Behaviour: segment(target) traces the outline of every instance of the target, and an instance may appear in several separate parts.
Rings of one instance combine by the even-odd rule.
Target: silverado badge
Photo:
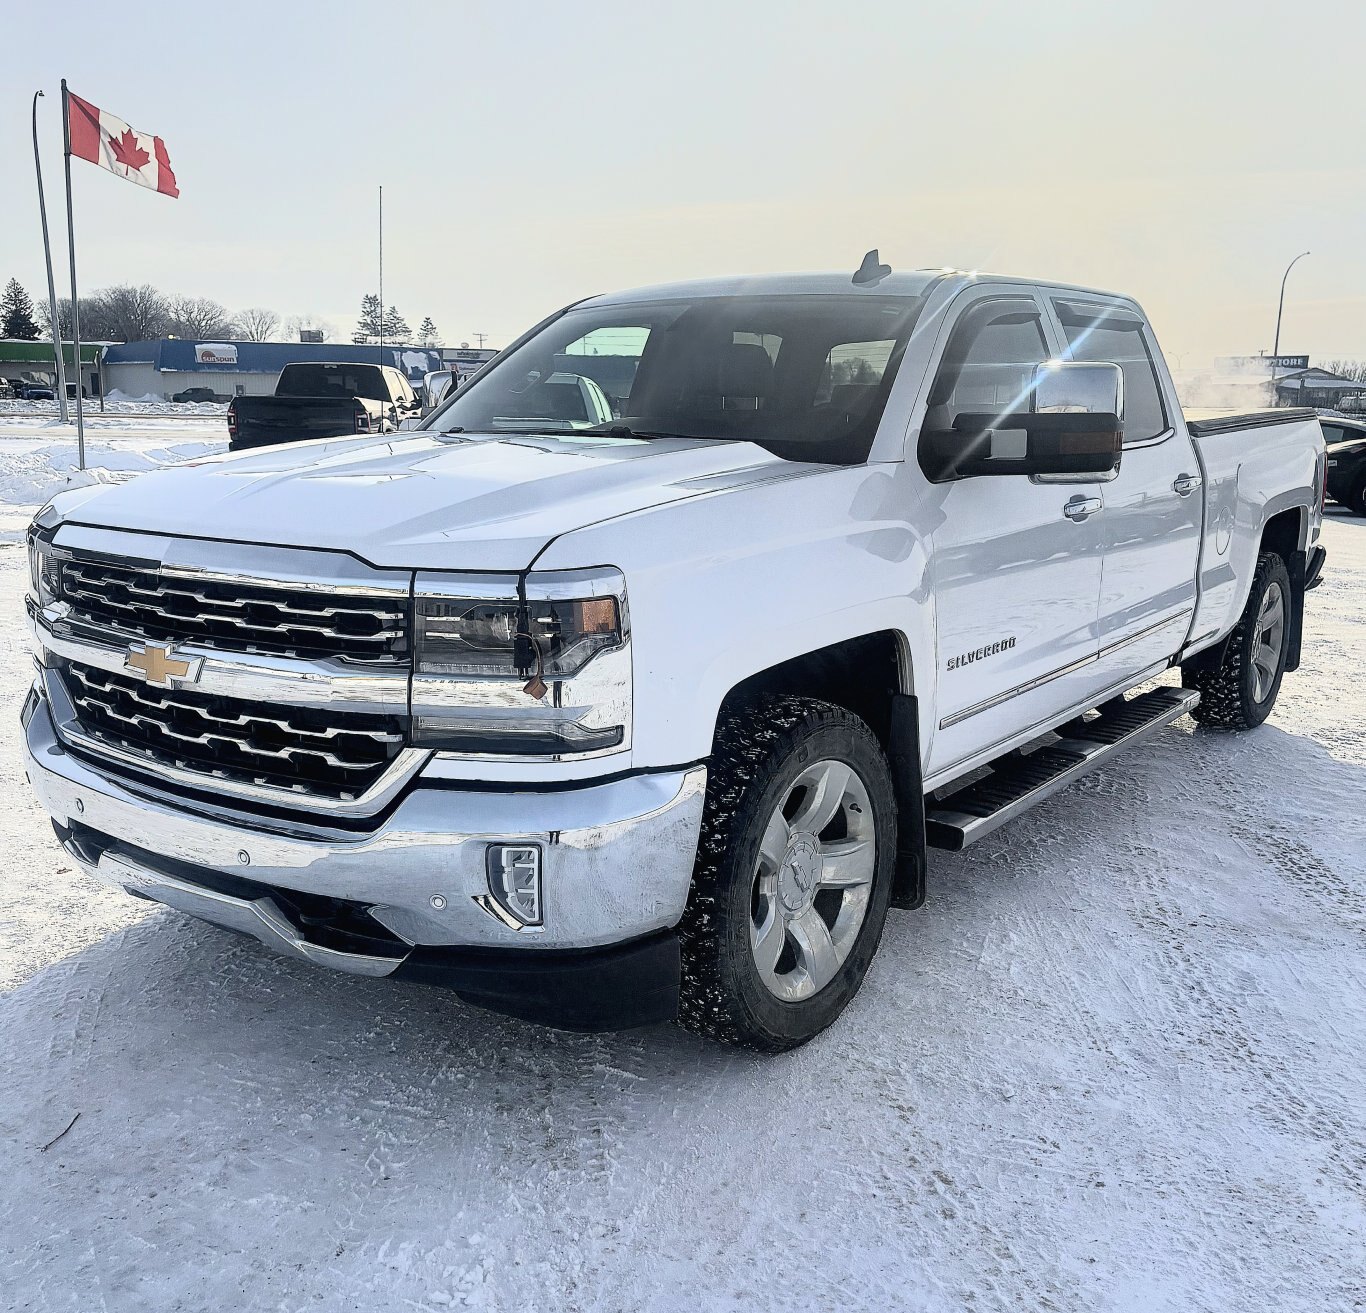
[[[191,684],[197,681],[204,658],[180,658],[174,655],[171,645],[139,644],[132,645],[125,660],[125,668],[141,673],[148,683],[164,687],[171,687],[175,684]]]

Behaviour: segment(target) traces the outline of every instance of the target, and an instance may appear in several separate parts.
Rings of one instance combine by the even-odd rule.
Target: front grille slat
[[[392,596],[327,592],[256,581],[189,581],[155,568],[76,557],[62,563],[61,598],[70,606],[73,620],[116,631],[119,635],[159,642],[191,642],[230,651],[403,665],[409,654],[406,600]]]
[[[214,779],[244,782],[294,793],[318,794],[342,800],[354,800],[375,783],[404,748],[403,722],[397,717],[272,706],[258,710],[231,699],[180,689],[161,689],[124,675],[68,660],[60,671],[82,731],[97,743],[145,762],[151,767],[166,766],[197,772]]]

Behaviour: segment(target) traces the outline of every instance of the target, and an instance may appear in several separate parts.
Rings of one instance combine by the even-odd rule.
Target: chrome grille
[[[124,636],[159,642],[195,642],[221,650],[317,658],[328,657],[395,664],[408,661],[407,599],[392,596],[193,577],[134,565],[75,557],[63,561],[59,584],[60,598],[70,606],[73,618]]]
[[[83,733],[120,756],[130,755],[153,769],[162,766],[203,773],[208,786],[216,779],[248,783],[302,795],[322,795],[344,800],[356,799],[376,781],[404,747],[403,723],[400,718],[255,704],[183,690],[154,687],[136,679],[74,662],[65,662],[60,673]]]

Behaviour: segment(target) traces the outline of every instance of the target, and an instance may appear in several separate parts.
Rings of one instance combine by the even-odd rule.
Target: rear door
[[[1081,697],[1097,651],[1097,617],[1102,565],[1101,484],[1096,480],[1040,481],[1012,474],[928,484],[923,500],[931,542],[936,621],[936,723],[927,774],[948,770],[1070,707]],[[1057,354],[1059,343],[1035,291],[992,286],[968,290],[955,303],[952,325],[932,371],[922,432],[951,430],[960,413],[1006,413],[1020,409],[1037,367]]]
[[[1171,656],[1183,645],[1194,615],[1204,506],[1202,471],[1193,443],[1169,398],[1174,395],[1144,317],[1131,302],[1068,295],[1049,298],[1071,360],[1118,363],[1125,377],[1124,447],[1118,473],[1104,485],[1104,512],[1097,517],[1104,555],[1100,593],[1098,683],[1104,687],[1137,676]]]

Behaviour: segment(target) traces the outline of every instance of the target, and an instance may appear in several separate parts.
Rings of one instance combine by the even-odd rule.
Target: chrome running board
[[[1164,686],[1128,700],[1120,698],[1106,704],[1093,719],[1078,719],[1056,729],[1058,740],[1027,754],[1010,753],[991,764],[986,774],[941,799],[927,798],[926,838],[930,847],[957,851],[982,838],[1104,763],[1113,755],[1143,739],[1191,710],[1200,701],[1198,691]]]

